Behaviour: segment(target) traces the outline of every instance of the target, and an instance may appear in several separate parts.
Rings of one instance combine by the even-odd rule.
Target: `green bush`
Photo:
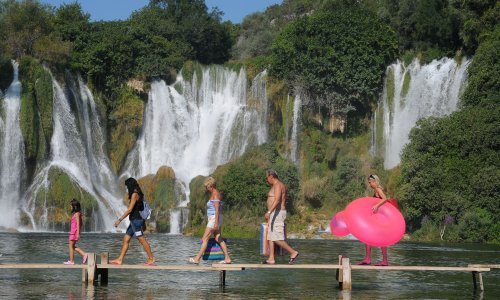
[[[13,78],[13,67],[11,61],[7,58],[0,56],[0,90],[2,93],[5,92],[12,82]]]
[[[458,230],[460,239],[467,242],[486,242],[493,238],[493,231],[492,231],[495,227],[498,228],[498,222],[494,225],[494,219],[490,212],[484,209],[480,208],[476,208],[471,210],[464,213],[460,220],[458,224]],[[498,237],[498,233],[494,234]]]

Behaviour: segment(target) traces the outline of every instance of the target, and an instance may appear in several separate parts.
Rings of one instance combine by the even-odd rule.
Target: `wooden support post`
[[[82,281],[83,283],[87,283],[88,281],[88,268],[82,268]]]
[[[92,284],[96,278],[96,254],[94,253],[88,253],[87,268],[88,278],[88,282]]]
[[[100,270],[99,268],[100,282],[102,284],[107,284],[108,282],[108,268],[101,268]],[[101,266],[110,264],[109,263],[109,253],[107,252],[102,252],[100,255],[100,260]]]
[[[472,271],[472,275],[473,283],[474,290],[477,290],[477,281],[476,276],[477,272],[476,271]]]
[[[342,264],[342,260],[343,256],[341,255],[339,255],[338,263],[340,267],[340,268],[336,270],[336,278],[338,282],[340,288],[341,287],[342,287],[343,278],[341,268]]]
[[[344,258],[343,256],[342,261],[342,281],[343,279],[342,286],[342,290],[350,290],[352,289],[351,272],[351,267],[350,263],[349,258]]]
[[[481,291],[484,291],[484,288],[482,276],[482,272],[474,271],[472,273],[473,280],[474,290],[477,290],[477,278],[479,278],[479,287]]]
[[[219,277],[220,281],[219,279],[219,285],[220,287],[224,287],[225,286],[226,276],[226,270],[221,270],[223,271],[220,271]]]

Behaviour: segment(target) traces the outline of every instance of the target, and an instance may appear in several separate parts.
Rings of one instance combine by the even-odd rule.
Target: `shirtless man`
[[[272,186],[267,197],[267,206],[268,210],[265,215],[265,217],[268,222],[269,227],[268,237],[270,248],[268,260],[264,261],[265,264],[275,264],[274,244],[277,244],[291,254],[289,264],[293,264],[296,258],[299,256],[299,252],[290,247],[285,240],[285,234],[284,230],[286,215],[286,198],[287,190],[285,185],[279,179],[277,173],[273,170],[268,170],[266,173],[267,182]]]

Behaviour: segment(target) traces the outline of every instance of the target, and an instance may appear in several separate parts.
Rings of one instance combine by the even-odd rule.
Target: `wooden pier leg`
[[[108,268],[104,268],[102,266],[99,270],[100,279],[100,283],[103,284],[107,284],[108,282]],[[109,253],[107,252],[102,252],[100,255],[100,260],[101,266],[109,264]]]
[[[477,288],[476,276],[477,272],[476,271],[472,271],[472,277],[474,290],[478,289]]]
[[[220,287],[224,287],[225,286],[226,276],[226,270],[221,270],[223,271],[220,271],[219,281],[219,285]]]
[[[338,263],[340,267],[340,268],[336,270],[336,278],[338,282],[340,288],[341,287],[342,287],[343,278],[341,268],[342,264],[342,260],[343,256],[341,255],[339,255],[339,258]]]
[[[483,281],[482,276],[482,272],[478,272],[478,273],[480,288],[481,291],[484,291]]]
[[[82,281],[83,283],[87,283],[88,281],[88,268],[82,268]]]
[[[351,272],[351,267],[350,263],[349,258],[342,258],[342,280],[343,278],[342,286],[342,290],[350,290],[352,289]]]
[[[87,267],[88,277],[88,282],[92,284],[96,278],[96,254],[94,253],[88,253]]]

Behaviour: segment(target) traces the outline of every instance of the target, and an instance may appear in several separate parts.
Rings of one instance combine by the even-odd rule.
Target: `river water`
[[[220,288],[218,272],[123,270],[110,270],[108,285],[97,284],[87,287],[81,283],[81,273],[80,269],[56,270],[16,270],[2,269],[0,273],[0,299],[206,299],[211,298],[238,299],[492,299],[500,297],[500,269],[483,274],[485,292],[474,291],[471,274],[467,272],[377,271],[352,270],[353,288],[351,292],[340,291],[335,280],[335,270],[261,270],[227,271],[226,288]],[[389,248],[390,264],[397,265],[465,266],[469,264],[500,264],[500,246],[479,244],[443,244],[402,242]],[[67,233],[0,233],[0,263],[61,263],[68,259]],[[296,263],[337,263],[339,254],[350,257],[354,264],[363,258],[364,248],[360,242],[351,240],[291,240],[290,244],[302,253]],[[198,238],[177,235],[151,234],[147,236],[159,264],[186,264],[187,258],[196,254],[198,247]],[[85,250],[97,253],[108,251],[111,260],[118,255],[121,245],[122,234],[83,233],[79,246]],[[264,258],[259,255],[259,239],[228,239],[228,246],[234,263],[258,263]],[[146,257],[139,243],[133,240],[124,263],[137,264],[144,262]],[[379,257],[380,253],[377,248],[372,255],[375,262]],[[278,263],[287,263],[288,257],[279,258]],[[76,262],[80,263],[82,258],[77,255]]]

